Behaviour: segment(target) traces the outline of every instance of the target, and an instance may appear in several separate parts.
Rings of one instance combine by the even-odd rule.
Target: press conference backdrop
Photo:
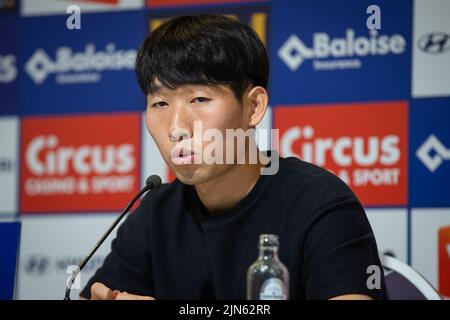
[[[382,252],[389,251],[418,270],[445,296],[450,295],[450,1],[446,0],[323,0],[307,1],[275,0],[271,1],[133,0],[25,0],[21,2],[0,0],[0,214],[2,220],[21,220],[22,228],[16,297],[20,299],[61,299],[68,273],[67,267],[78,262],[128,200],[141,187],[148,174],[158,174],[167,182],[171,177],[144,125],[145,98],[139,90],[133,71],[137,48],[146,34],[167,19],[182,14],[211,12],[228,15],[250,25],[258,34],[268,49],[271,65],[270,88],[270,110],[260,127],[279,129],[281,155],[299,157],[333,171],[355,191],[365,207]],[[77,286],[83,286],[108,253],[112,236],[88,266]],[[67,29],[67,9],[73,3],[81,9],[81,29]],[[267,140],[260,139],[261,148],[269,148]],[[91,162],[78,161],[88,154]]]

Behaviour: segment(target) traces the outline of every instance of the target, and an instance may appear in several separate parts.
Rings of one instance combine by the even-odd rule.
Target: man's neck
[[[237,164],[225,173],[218,177],[206,183],[194,186],[201,201],[208,211],[212,214],[232,208],[250,192],[257,182],[261,172],[262,164]]]

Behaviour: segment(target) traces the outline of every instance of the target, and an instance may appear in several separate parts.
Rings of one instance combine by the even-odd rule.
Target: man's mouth
[[[177,147],[172,150],[171,157],[171,161],[176,165],[181,165],[192,164],[194,163],[194,159],[195,153],[189,149],[185,148]]]

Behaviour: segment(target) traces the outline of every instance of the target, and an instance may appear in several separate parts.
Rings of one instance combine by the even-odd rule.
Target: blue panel
[[[81,14],[81,30],[69,30],[66,26],[67,15],[43,17],[32,17],[24,19],[23,41],[22,46],[23,60],[21,86],[22,97],[21,104],[21,114],[73,113],[88,112],[143,110],[145,99],[139,88],[134,71],[135,54],[147,31],[145,19],[146,11],[125,11],[119,12]]]
[[[415,99],[411,101],[410,116],[410,204],[414,207],[450,207],[450,127],[449,123],[450,119],[450,98],[440,98],[438,99]]]
[[[12,299],[13,297],[16,274],[17,263],[20,232],[20,222],[7,222],[5,223],[0,223],[0,243],[2,244],[0,247],[0,300]]]
[[[0,18],[0,53],[0,115],[10,115],[18,113],[19,105],[19,92],[18,69],[19,37],[20,37],[19,22],[19,16],[7,15]]]
[[[278,0],[273,2],[272,15],[272,34],[270,55],[272,70],[271,85],[272,105],[287,104],[403,99],[409,98],[410,90],[411,60],[411,45],[412,5],[411,1],[376,1],[381,10],[381,29],[372,31],[367,28],[366,21],[370,15],[366,13],[367,8],[373,1],[350,0],[338,1],[331,0],[303,1]],[[373,31],[377,32],[376,36],[371,35]]]

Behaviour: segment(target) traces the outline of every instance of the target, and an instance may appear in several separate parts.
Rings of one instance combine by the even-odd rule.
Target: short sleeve
[[[149,250],[149,231],[148,214],[145,210],[144,199],[137,210],[129,215],[123,224],[119,227],[116,238],[112,242],[111,251],[100,268],[96,272],[94,276],[89,280],[86,286],[79,295],[85,298],[90,298],[90,289],[93,283],[100,282],[104,284],[112,290],[118,290],[140,295],[153,295],[152,271],[151,266],[151,256]]]
[[[376,243],[372,230],[363,208],[355,198],[342,198],[330,201],[316,209],[309,219],[306,233],[303,243],[303,268],[302,273],[306,299],[326,299],[347,294],[363,294],[371,296],[376,299],[385,299],[385,288],[383,270],[381,266]],[[379,281],[373,280],[373,269],[373,265],[377,266],[379,271]]]

